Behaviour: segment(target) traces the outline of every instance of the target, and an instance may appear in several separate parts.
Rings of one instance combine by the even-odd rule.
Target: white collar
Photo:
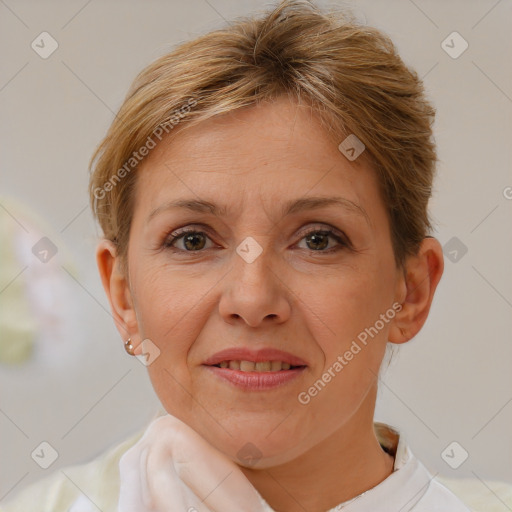
[[[433,477],[413,454],[409,448],[404,436],[395,428],[380,422],[374,422],[374,429],[379,442],[387,452],[395,456],[394,471],[384,480],[374,487],[366,491],[359,496],[338,505],[326,512],[365,512],[378,510],[407,512],[413,508],[426,492]]]

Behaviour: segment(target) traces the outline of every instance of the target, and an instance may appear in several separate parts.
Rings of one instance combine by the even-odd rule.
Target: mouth
[[[260,391],[276,389],[298,378],[305,371],[308,366],[304,360],[292,354],[272,348],[263,348],[256,351],[241,347],[234,347],[217,353],[204,362],[203,366],[217,378],[229,385],[244,391]]]
[[[204,365],[243,371],[244,372],[263,372],[289,370],[298,367],[307,366],[307,362],[295,355],[272,347],[261,348],[257,350],[251,349],[247,347],[231,347],[216,353],[203,362]]]
[[[276,360],[263,361],[235,360],[224,360],[217,364],[211,365],[220,368],[224,368],[232,370],[238,370],[244,372],[275,372],[293,370],[299,368],[305,368],[305,365],[292,365],[287,362]]]

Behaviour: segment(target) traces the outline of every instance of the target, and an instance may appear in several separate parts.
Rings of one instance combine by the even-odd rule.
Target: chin
[[[239,465],[248,468],[261,469],[289,462],[313,447],[316,436],[314,432],[318,433],[318,425],[311,425],[311,415],[304,416],[293,410],[287,410],[280,408],[262,410],[262,404],[252,405],[247,409],[241,410],[240,403],[237,409],[225,407],[224,403],[213,404],[207,414],[202,407],[193,408],[193,404],[179,404],[174,403],[174,407],[166,407],[168,413],[176,416],[191,427],[213,446]]]
[[[262,469],[286,463],[293,460],[306,451],[310,447],[304,446],[306,439],[311,439],[307,432],[296,432],[291,436],[289,429],[280,431],[274,427],[278,422],[266,423],[273,425],[272,429],[268,427],[263,428],[249,421],[244,422],[224,424],[226,431],[219,426],[214,430],[201,433],[209,442],[237,464],[248,469]]]

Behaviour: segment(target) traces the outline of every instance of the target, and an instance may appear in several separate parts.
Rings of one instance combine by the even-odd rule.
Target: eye
[[[344,236],[333,229],[321,229],[317,228],[308,230],[302,237],[300,241],[305,240],[307,246],[305,249],[314,252],[329,253],[350,247],[350,242],[345,239]],[[205,247],[207,242],[210,238],[206,232],[191,228],[183,228],[172,233],[163,241],[163,246],[177,252],[198,252],[206,248],[207,249],[212,247]],[[335,241],[339,244],[327,249],[330,239]],[[182,243],[183,247],[175,247],[178,242]]]
[[[205,232],[194,229],[183,229],[172,233],[169,237],[165,239],[164,244],[165,247],[175,251],[193,252],[202,250],[205,246],[205,240],[210,238]],[[175,243],[182,240],[184,248],[176,248]]]
[[[332,229],[320,229],[316,228],[308,231],[301,239],[306,241],[306,249],[315,252],[329,253],[340,250],[344,247],[349,247],[349,243],[342,236]],[[338,246],[331,247],[324,251],[329,245],[329,239],[333,239],[338,242]]]

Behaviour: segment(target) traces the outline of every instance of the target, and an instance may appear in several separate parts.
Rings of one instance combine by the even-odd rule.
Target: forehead
[[[233,215],[239,215],[252,200],[265,203],[267,209],[287,203],[294,198],[324,195],[339,195],[367,209],[377,205],[380,200],[373,172],[365,163],[348,161],[330,138],[309,106],[301,105],[286,98],[280,98],[271,103],[263,103],[210,119],[182,132],[177,132],[169,141],[165,140],[153,150],[138,170],[137,185],[137,205],[146,210],[179,199],[191,198],[217,203],[221,208],[227,206]]]

